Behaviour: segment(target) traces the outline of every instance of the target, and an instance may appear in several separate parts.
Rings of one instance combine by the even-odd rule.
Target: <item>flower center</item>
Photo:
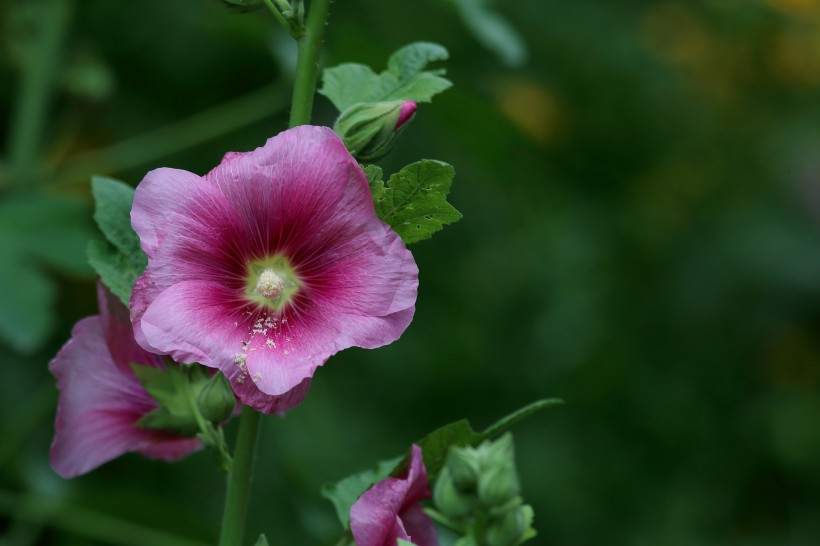
[[[266,298],[273,299],[280,297],[284,287],[284,280],[271,269],[265,269],[260,275],[256,285],[256,292]]]
[[[286,305],[299,290],[301,286],[301,280],[285,256],[281,255],[276,255],[269,257],[248,262],[245,286],[245,294],[248,299],[272,310],[279,311]]]

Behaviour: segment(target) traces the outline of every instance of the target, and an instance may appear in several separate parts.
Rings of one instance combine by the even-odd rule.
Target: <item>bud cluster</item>
[[[434,502],[439,511],[447,518],[469,531],[467,535],[456,544],[460,546],[476,545],[497,546],[517,546],[533,536],[535,532],[531,529],[532,509],[524,504],[520,496],[520,485],[515,465],[513,441],[509,433],[494,442],[486,441],[476,448],[468,447],[451,449],[434,489]]]

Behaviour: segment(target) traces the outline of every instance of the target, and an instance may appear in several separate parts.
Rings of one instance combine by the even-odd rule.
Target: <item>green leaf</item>
[[[147,264],[147,257],[140,251],[127,255],[119,251],[111,244],[106,241],[93,238],[88,244],[86,250],[88,261],[99,276],[101,281],[128,307],[135,279],[143,272]]]
[[[349,529],[349,513],[352,506],[361,495],[375,483],[390,476],[399,463],[405,460],[404,455],[396,458],[380,462],[372,469],[352,475],[338,482],[321,486],[321,496],[332,502],[336,510],[337,516],[345,529]]]
[[[482,45],[494,53],[506,64],[510,66],[520,66],[527,60],[527,49],[523,39],[517,31],[509,22],[496,12],[489,9],[487,0],[453,0],[465,25]]]
[[[553,398],[536,401],[502,418],[490,426],[482,432],[483,439],[494,437],[507,430],[520,421],[542,409],[552,406],[561,405],[565,402],[561,399]]]
[[[0,200],[0,247],[17,256],[16,261],[26,261],[30,258],[67,273],[84,276],[91,276],[91,271],[85,260],[83,249],[93,232],[88,217],[88,207],[83,203],[56,197],[34,194],[11,194]]]
[[[468,420],[463,419],[438,428],[415,443],[421,447],[429,482],[433,484],[445,461],[452,446],[476,446],[485,440],[497,436],[524,418],[544,408],[562,403],[560,399],[543,399],[528,405],[504,417],[483,431],[478,433],[473,429]],[[380,462],[372,469],[353,475],[333,484],[325,484],[321,490],[321,495],[333,503],[338,517],[345,529],[349,529],[349,513],[352,506],[361,495],[375,483],[389,476],[398,476],[406,469],[409,457],[406,455]],[[377,174],[375,169],[371,169],[371,174]]]
[[[92,192],[95,202],[94,219],[108,241],[112,244],[121,252],[127,255],[141,250],[139,238],[132,228],[130,214],[134,198],[135,190],[123,182],[109,178],[96,176],[92,178]]]
[[[86,206],[82,203],[52,196],[33,193],[10,192],[0,202],[0,285],[7,288],[0,291],[0,338],[16,351],[25,353],[36,350],[47,338],[54,324],[53,306],[57,288],[44,270],[43,265],[68,273],[81,276],[90,276],[91,270],[85,260],[83,249],[92,233]]]
[[[17,256],[7,255],[3,251],[0,255],[0,286],[4,287],[0,292],[0,337],[15,350],[22,353],[32,352],[44,341],[52,329],[54,312],[52,308],[56,290],[51,280],[37,269],[28,264],[17,260]]]
[[[131,226],[130,216],[135,190],[123,182],[105,177],[92,177],[92,191],[95,201],[94,218],[107,241],[92,240],[87,247],[88,260],[106,286],[128,307],[135,279],[145,270],[147,259],[140,246],[140,239]]]
[[[323,74],[323,87],[319,92],[324,95],[341,111],[356,103],[398,100],[413,100],[417,102],[429,102],[433,96],[447,89],[453,84],[443,76],[444,70],[426,70],[429,63],[448,59],[448,51],[440,45],[426,42],[416,42],[399,49],[389,58],[386,70],[378,74],[365,65],[354,63],[347,63],[325,70]]]
[[[268,540],[267,540],[265,535],[264,534],[260,534],[260,535],[254,546],[269,546]]]
[[[421,160],[405,167],[390,177],[386,186],[381,178],[381,169],[373,166],[366,167],[365,171],[373,197],[375,209],[379,218],[391,226],[407,244],[426,239],[430,237],[445,225],[459,220],[463,215],[446,201],[454,175],[453,167],[443,162],[432,160]]]

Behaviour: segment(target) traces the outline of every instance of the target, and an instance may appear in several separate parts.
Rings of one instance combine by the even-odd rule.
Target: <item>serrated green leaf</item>
[[[430,237],[445,225],[459,220],[463,215],[446,201],[454,175],[453,167],[443,162],[432,160],[422,160],[405,167],[390,177],[386,186],[381,179],[381,169],[368,167],[365,170],[373,197],[375,210],[379,218],[391,226],[407,245]]]
[[[379,462],[375,467],[366,471],[352,475],[338,482],[321,486],[321,496],[332,502],[336,510],[337,516],[345,529],[349,529],[349,513],[351,507],[361,495],[375,483],[389,476],[399,463],[403,462],[405,457],[401,456],[393,459]]]
[[[139,238],[131,226],[130,213],[134,196],[134,189],[120,181],[103,177],[93,177],[92,182],[92,191],[95,201],[94,219],[107,240],[93,240],[88,244],[87,251],[88,260],[104,284],[128,307],[135,279],[144,271],[148,260],[140,247]]]
[[[524,418],[542,409],[563,402],[558,399],[543,399],[528,405],[502,418],[482,432],[475,432],[468,420],[464,419],[443,426],[433,431],[415,443],[421,447],[429,482],[433,484],[444,464],[451,447],[476,446],[485,440],[497,436]],[[321,490],[321,495],[333,503],[338,517],[345,530],[349,529],[349,510],[361,495],[375,483],[389,476],[398,476],[406,469],[409,457],[405,455],[396,458],[380,462],[372,469],[349,476],[338,482],[324,485]],[[377,174],[375,170],[370,170],[373,175]]]
[[[346,63],[323,71],[323,86],[319,92],[325,96],[341,111],[356,103],[398,100],[413,100],[417,102],[429,102],[433,96],[447,89],[453,84],[443,76],[445,70],[425,70],[429,63],[448,59],[447,50],[440,45],[424,42],[416,42],[399,49],[389,58],[387,70],[377,74],[367,66],[355,63]]]
[[[131,225],[130,214],[134,198],[135,190],[123,182],[110,178],[95,176],[92,180],[92,192],[95,202],[94,219],[108,241],[112,244],[121,252],[127,255],[140,249],[140,240]]]
[[[147,258],[141,250],[127,255],[119,251],[111,244],[106,241],[93,238],[88,244],[86,250],[88,261],[99,276],[101,281],[128,307],[135,279],[143,272],[147,264]]]

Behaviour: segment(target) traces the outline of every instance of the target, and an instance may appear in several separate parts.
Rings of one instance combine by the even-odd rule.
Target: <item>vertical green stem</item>
[[[261,414],[249,406],[245,406],[242,411],[233,459],[232,469],[228,476],[228,482],[225,506],[220,537],[219,546],[240,546],[242,543],[247,512],[251,477],[260,422]]]
[[[51,0],[40,3],[41,13],[38,43],[24,67],[10,129],[9,142],[9,155],[11,171],[19,186],[25,186],[31,177],[40,147],[50,95],[62,52],[62,46],[70,15],[70,0]]]
[[[309,7],[304,35],[298,39],[298,55],[289,126],[293,127],[308,124],[311,117],[315,88],[319,69],[318,62],[330,0],[312,0]]]

